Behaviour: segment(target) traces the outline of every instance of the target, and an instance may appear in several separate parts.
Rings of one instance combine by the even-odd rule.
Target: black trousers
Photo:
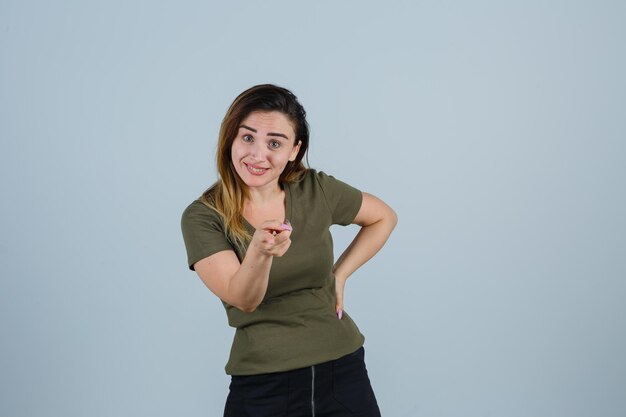
[[[362,347],[356,351],[339,359],[304,368],[283,372],[246,376],[231,376],[230,390],[225,406],[224,417],[380,417],[380,412],[367,372],[364,360],[364,348]]]

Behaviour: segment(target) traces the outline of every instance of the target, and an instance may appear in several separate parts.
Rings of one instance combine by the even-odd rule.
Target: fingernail
[[[292,231],[293,229],[289,221],[290,220],[285,220],[285,222],[281,225],[284,230],[287,230]]]
[[[344,310],[340,309],[338,311],[338,318],[341,320],[342,319],[343,311]]]

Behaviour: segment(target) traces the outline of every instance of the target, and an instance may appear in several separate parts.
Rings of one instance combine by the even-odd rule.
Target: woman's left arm
[[[370,259],[380,250],[387,240],[397,223],[397,215],[388,205],[378,198],[368,193],[363,193],[363,199],[360,209],[352,223],[360,225],[361,229],[348,247],[338,259],[333,268],[336,281],[336,293],[337,297],[336,312],[341,320],[343,305],[343,293],[346,281],[353,272]]]

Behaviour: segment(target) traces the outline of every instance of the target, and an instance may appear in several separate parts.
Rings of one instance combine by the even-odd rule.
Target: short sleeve
[[[182,214],[181,223],[182,232],[187,254],[189,269],[195,270],[193,265],[198,261],[220,251],[233,249],[225,234],[223,223],[218,213],[197,200],[187,207]]]
[[[361,207],[362,201],[362,195],[361,191],[321,171],[316,174],[317,180],[322,189],[328,206],[331,213],[332,220],[332,224],[346,225],[351,224]]]

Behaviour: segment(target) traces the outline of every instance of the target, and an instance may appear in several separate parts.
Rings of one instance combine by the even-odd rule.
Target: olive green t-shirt
[[[270,272],[268,286],[264,299],[255,311],[247,313],[224,302],[229,325],[236,328],[229,359],[224,371],[230,375],[249,375],[292,370],[336,359],[353,352],[364,344],[364,337],[346,311],[339,320],[335,311],[335,279],[331,271],[334,263],[332,238],[329,229],[332,224],[347,225],[353,221],[362,204],[362,195],[360,191],[324,173],[309,169],[299,182],[282,185],[285,192],[286,216],[293,227],[290,247],[282,257],[274,257]],[[241,262],[246,253],[238,252],[225,234],[223,221],[217,212],[197,200],[187,207],[182,216],[182,230],[188,257],[189,268],[193,270],[195,262],[223,250],[234,250]],[[245,221],[251,234],[255,229]]]

